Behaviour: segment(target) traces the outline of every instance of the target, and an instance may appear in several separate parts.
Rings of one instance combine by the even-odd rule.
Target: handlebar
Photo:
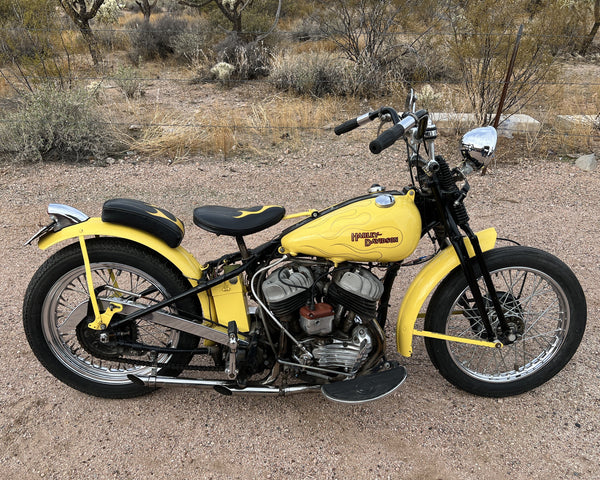
[[[355,118],[347,121],[339,125],[334,128],[334,134],[339,135],[346,133],[375,119],[380,115],[381,109],[371,112],[366,113]]]
[[[400,138],[404,136],[405,131],[413,126],[415,122],[412,117],[407,117],[399,123],[380,134],[377,138],[370,142],[369,147],[371,153],[378,154],[396,142]],[[405,120],[408,125],[405,127],[403,123]]]
[[[405,132],[409,130],[421,122],[424,117],[428,115],[427,110],[420,110],[415,113],[405,113],[403,118],[391,128],[385,131],[370,143],[369,148],[373,154],[378,154],[396,142],[396,141],[404,136]]]
[[[414,113],[408,112],[404,113],[402,119],[393,108],[387,107],[383,107],[375,111],[369,112],[344,122],[333,129],[336,135],[344,134],[377,118],[385,115],[393,121],[394,125],[390,128],[382,133],[369,144],[370,151],[374,154],[379,154],[385,149],[392,145],[399,139],[403,137],[407,131],[420,123],[422,119],[428,115],[427,110],[420,110]]]

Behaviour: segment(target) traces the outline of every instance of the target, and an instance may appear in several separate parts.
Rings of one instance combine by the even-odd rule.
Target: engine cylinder
[[[285,267],[280,268],[271,273],[263,283],[262,288],[263,293],[273,313],[278,316],[285,316],[297,312],[300,308],[308,303],[310,292],[313,282],[313,276],[310,270],[304,266],[300,266],[296,269]]]
[[[349,310],[357,314],[364,320],[375,318],[376,314],[377,302],[383,293],[384,287],[381,281],[369,271],[364,268],[358,268],[351,270],[339,270],[334,273],[332,282],[328,289],[327,297],[330,302],[335,304],[339,303]]]

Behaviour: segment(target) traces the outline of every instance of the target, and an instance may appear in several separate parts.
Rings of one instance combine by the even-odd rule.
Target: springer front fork
[[[494,342],[499,342],[504,345],[512,343],[517,339],[516,333],[509,325],[507,321],[488,267],[486,263],[477,237],[467,223],[461,226],[467,235],[473,250],[474,256],[470,257],[462,237],[454,236],[450,239],[451,243],[457,254],[470,289],[477,309],[488,339]],[[478,266],[492,305],[496,313],[499,328],[495,330],[491,322],[486,305],[474,267],[475,261]]]

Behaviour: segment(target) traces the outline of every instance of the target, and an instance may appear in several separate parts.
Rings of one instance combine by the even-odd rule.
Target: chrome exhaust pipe
[[[285,387],[267,386],[249,386],[241,389],[237,384],[227,380],[213,380],[169,377],[163,376],[144,376],[128,375],[129,380],[138,384],[154,388],[166,386],[193,387],[206,390],[210,388],[224,395],[272,395],[283,396],[320,390],[322,386],[318,385],[303,384]]]

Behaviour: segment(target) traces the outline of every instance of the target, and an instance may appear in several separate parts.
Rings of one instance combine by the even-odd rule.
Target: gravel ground
[[[220,203],[232,206],[279,203],[293,211],[323,207],[364,192],[375,180],[394,189],[409,182],[401,157],[388,153],[375,158],[346,139],[323,140],[263,159],[201,160],[172,165],[126,159],[107,166],[87,165],[0,166],[0,258],[2,275],[0,281],[0,359],[6,366],[0,374],[0,464],[3,478],[114,478],[125,479],[170,478],[289,478],[534,479],[600,478],[600,393],[598,373],[600,293],[598,282],[600,252],[597,244],[600,174],[582,172],[570,164],[524,160],[491,168],[488,175],[473,177],[468,205],[475,230],[494,225],[501,236],[546,249],[564,259],[580,278],[588,300],[588,326],[582,345],[569,365],[549,383],[532,392],[501,400],[475,397],[449,386],[430,363],[421,340],[415,340],[414,356],[403,360],[410,375],[402,387],[380,401],[355,406],[332,403],[317,393],[283,398],[231,397],[190,389],[164,389],[143,398],[128,400],[104,400],[80,394],[57,381],[41,367],[27,345],[21,322],[21,304],[28,281],[49,253],[21,245],[46,220],[45,207],[48,202],[68,203],[91,215],[99,215],[103,200],[119,196],[147,199],[178,214],[189,228],[183,245],[203,260],[234,249],[233,242],[200,231],[192,224],[192,209],[200,204]],[[400,279],[389,318],[396,317],[405,283]],[[250,246],[267,239],[276,229],[251,238]],[[388,334],[392,338],[394,321],[389,321]],[[409,270],[402,276],[411,278],[417,272]],[[397,359],[390,344],[389,355]]]

